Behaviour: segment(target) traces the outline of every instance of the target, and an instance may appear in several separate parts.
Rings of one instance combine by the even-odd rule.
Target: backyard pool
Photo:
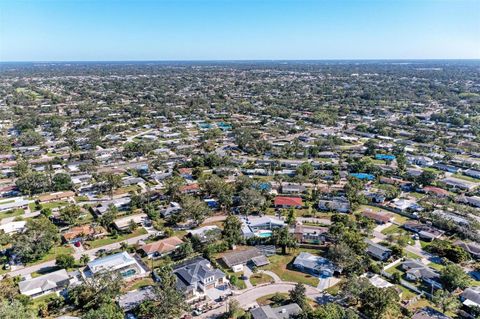
[[[272,231],[268,230],[263,230],[256,232],[255,236],[262,238],[267,238],[272,236]]]

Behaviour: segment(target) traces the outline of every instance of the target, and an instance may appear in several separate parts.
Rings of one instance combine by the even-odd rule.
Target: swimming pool
[[[268,230],[261,230],[263,231],[258,231],[256,234],[257,237],[263,238],[267,238],[272,236],[272,231]]]

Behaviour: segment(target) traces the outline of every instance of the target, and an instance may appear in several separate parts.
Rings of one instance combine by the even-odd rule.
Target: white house
[[[26,280],[19,282],[19,289],[21,294],[35,298],[43,295],[62,290],[69,285],[70,281],[70,277],[65,269],[62,269],[57,271],[34,278]]]
[[[94,275],[100,272],[105,271],[115,271],[119,272],[121,276],[125,279],[130,279],[147,276],[147,272],[134,257],[130,256],[127,252],[121,252],[94,260],[88,263],[87,266],[89,272]]]

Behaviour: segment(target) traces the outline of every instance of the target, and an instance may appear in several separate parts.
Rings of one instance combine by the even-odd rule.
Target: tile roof
[[[289,197],[277,196],[274,201],[274,205],[277,206],[303,206],[303,201],[301,197]]]
[[[173,251],[174,250],[180,245],[184,242],[178,238],[178,237],[174,236],[144,245],[140,248],[146,253],[151,254],[156,252],[161,254]]]

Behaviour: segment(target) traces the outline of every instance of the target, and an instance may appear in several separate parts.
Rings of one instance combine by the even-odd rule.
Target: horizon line
[[[121,60],[18,60],[0,61],[0,64],[23,63],[83,63],[92,62],[103,63],[114,62],[119,63],[128,62],[132,63],[139,62],[194,62],[306,62],[351,61],[480,61],[480,57],[476,58],[347,58],[349,59],[341,58],[304,59],[181,59],[177,60],[173,59],[164,59],[152,60],[148,59],[142,60],[143,59]]]

